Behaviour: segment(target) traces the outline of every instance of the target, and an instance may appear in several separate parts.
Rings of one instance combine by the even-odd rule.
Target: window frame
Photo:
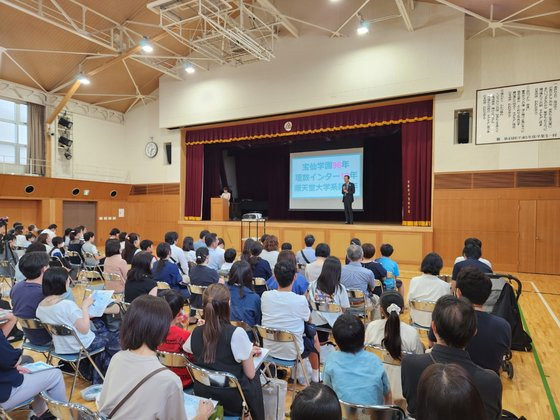
[[[14,104],[15,110],[14,119],[0,117],[0,122],[8,123],[15,126],[15,142],[6,141],[0,138],[0,145],[14,147],[15,151],[14,158],[14,162],[7,162],[4,160],[4,156],[0,156],[0,165],[9,165],[12,167],[25,168],[29,163],[29,139],[28,110],[28,103],[10,98],[2,97],[0,95],[0,100],[13,103]],[[26,143],[24,144],[20,143],[19,135],[21,125],[25,126],[27,130]],[[25,149],[25,163],[21,163],[22,148]],[[21,104],[25,107],[25,120],[22,120]]]

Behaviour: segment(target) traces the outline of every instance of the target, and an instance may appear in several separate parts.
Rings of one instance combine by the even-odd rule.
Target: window
[[[28,148],[27,115],[27,105],[7,100],[0,99],[0,165],[6,164],[22,166],[27,165]]]

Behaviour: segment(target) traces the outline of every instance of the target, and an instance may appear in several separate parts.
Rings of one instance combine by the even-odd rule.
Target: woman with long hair
[[[251,326],[260,325],[262,317],[260,296],[254,291],[252,271],[249,264],[245,261],[238,261],[233,264],[230,270],[228,280],[228,286],[231,296],[231,319],[234,321],[243,321]]]
[[[402,295],[394,290],[385,292],[381,295],[380,302],[382,319],[370,322],[366,330],[365,337],[365,343],[385,348],[394,360],[401,360],[403,352],[408,353],[420,354],[424,353],[424,347],[421,342],[418,332],[415,328],[405,323],[400,320],[400,315],[404,309],[404,301]],[[390,365],[386,365],[386,369],[394,398],[397,399],[403,398],[401,381],[400,366]]]
[[[134,233],[130,233],[127,237],[125,242],[124,249],[122,252],[122,258],[128,263],[126,264],[131,264],[134,256],[139,250],[140,238],[138,234]]]
[[[249,262],[249,261],[251,257],[251,250],[252,246],[255,242],[256,241],[251,238],[247,238],[244,243],[240,259]]]
[[[262,391],[259,376],[255,370],[253,357],[259,354],[260,349],[253,346],[246,333],[242,328],[232,326],[230,322],[230,294],[228,288],[221,284],[212,284],[205,291],[203,295],[203,312],[204,324],[195,328],[183,348],[186,352],[194,355],[195,364],[206,369],[228,372],[236,376],[240,383],[247,401],[253,420],[264,420],[264,409]],[[195,381],[194,390],[196,395],[217,400],[224,406],[225,415],[232,416],[239,416],[242,411],[242,402],[236,389],[227,388],[209,387]]]
[[[339,259],[331,256],[325,259],[320,275],[317,280],[311,283],[309,287],[309,299],[316,303],[333,303],[341,306],[343,310],[349,308],[350,304],[345,286],[341,284],[341,264]],[[312,323],[323,328],[332,328],[332,326],[340,314],[328,313],[312,310]],[[322,331],[318,331],[318,336],[320,343],[324,343],[328,341],[329,333]]]
[[[154,264],[153,273],[154,280],[157,281],[168,283],[171,289],[178,291],[185,299],[190,297],[190,293],[186,287],[181,285],[183,279],[179,270],[179,266],[171,261],[171,247],[167,242],[159,243],[156,249],[156,253],[159,260]]]
[[[139,296],[147,294],[155,296],[157,295],[157,283],[153,278],[151,264],[153,258],[152,254],[143,251],[135,255],[132,260],[131,269],[128,271],[124,290],[124,301],[130,303]],[[110,240],[115,242],[115,247],[118,241],[119,240]]]

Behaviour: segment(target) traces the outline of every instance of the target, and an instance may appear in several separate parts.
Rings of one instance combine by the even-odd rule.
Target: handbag
[[[285,402],[287,391],[287,381],[275,378],[266,378],[266,382],[262,386],[262,391],[265,415],[265,420],[272,420],[283,419],[285,414]]]
[[[164,366],[153,371],[147,375],[131,390],[129,392],[124,398],[120,400],[107,417],[107,419],[111,419],[122,406],[143,384],[153,376],[160,372],[168,369]]]

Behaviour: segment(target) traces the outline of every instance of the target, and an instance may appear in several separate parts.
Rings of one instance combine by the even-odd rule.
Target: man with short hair
[[[317,334],[312,337],[305,336],[305,322],[311,322],[311,314],[306,297],[292,292],[292,284],[296,276],[296,267],[289,261],[279,261],[274,267],[274,275],[279,287],[275,290],[265,291],[261,297],[262,323],[264,327],[276,328],[292,332],[297,340],[298,347],[303,358],[308,357],[313,369],[311,381],[319,382],[319,360],[318,356],[320,349]],[[264,347],[270,350],[270,356],[286,360],[293,360],[297,357],[293,343],[284,343],[274,342],[264,339]]]
[[[374,260],[375,251],[375,246],[370,243],[365,243],[362,245],[363,255],[362,266],[367,269],[372,271],[375,278],[383,282],[387,276],[387,270],[378,262]],[[375,293],[379,295],[382,293],[382,287],[376,288]]]
[[[49,237],[50,240],[56,236],[56,231],[58,226],[55,224],[50,224],[47,229],[44,229],[41,233],[41,234],[46,233]]]
[[[166,243],[170,244],[171,252],[171,260],[179,266],[180,271],[182,275],[187,275],[189,271],[188,262],[182,248],[177,246],[178,236],[177,232],[172,231],[166,233],[164,238]]]
[[[120,230],[117,228],[112,228],[109,234],[109,238],[107,239],[118,239],[118,234],[119,236]]]
[[[319,243],[315,250],[316,260],[311,263],[306,265],[305,270],[305,276],[308,282],[311,283],[314,281],[316,281],[321,273],[325,259],[330,256],[330,248],[328,244],[324,243]]]
[[[417,396],[417,391],[420,378],[426,368],[435,363],[447,364],[452,363],[459,365],[466,371],[481,396],[485,409],[487,420],[497,420],[501,418],[502,404],[502,386],[500,378],[495,372],[479,367],[470,359],[469,354],[465,349],[477,330],[477,319],[472,305],[464,298],[459,298],[448,294],[438,299],[432,314],[432,329],[436,337],[437,342],[430,353],[417,355],[405,355],[401,364],[401,374],[403,394],[407,402],[409,412],[412,417],[416,416]]]
[[[209,258],[208,267],[215,270],[219,270],[225,261],[224,256],[225,251],[222,248],[218,247],[218,239],[216,233],[212,233],[205,236],[205,244],[209,251]]]
[[[94,243],[95,237],[94,232],[89,231],[84,234],[84,243],[81,250],[84,256],[84,260],[86,265],[91,266],[98,266],[100,261],[103,257],[99,253]],[[87,253],[93,256],[91,257],[86,257],[85,255]]]
[[[470,242],[464,247],[463,252],[464,260],[454,264],[452,274],[452,285],[455,290],[456,285],[456,281],[459,273],[462,268],[471,266],[477,268],[484,273],[491,274],[493,273],[492,269],[487,265],[479,260],[481,256],[481,248],[473,242]]]
[[[466,238],[464,242],[464,246],[468,245],[470,243],[478,246],[481,250],[482,253],[482,243],[480,239],[473,237],[469,237],[471,238]],[[486,259],[481,256],[479,259],[479,261],[485,264],[491,269],[492,269],[492,265],[490,261]],[[455,259],[454,264],[456,264],[466,259],[464,255],[461,255]]]
[[[342,266],[341,275],[341,283],[348,289],[357,289],[363,291],[366,295],[370,295],[370,291],[373,291],[375,287],[375,278],[373,272],[366,268],[362,267],[361,262],[363,258],[363,251],[361,247],[353,244],[347,248],[347,257],[349,260],[349,264]]]
[[[305,244],[305,248],[299,251],[296,255],[296,260],[297,264],[306,265],[311,263],[316,260],[316,256],[315,251],[312,247],[315,241],[315,237],[311,234],[307,234],[304,239]]]
[[[226,251],[225,249],[224,258],[225,261],[220,268],[220,271],[227,272],[229,272],[235,260],[236,256],[236,250],[233,248],[228,248]]]
[[[288,242],[283,242],[281,246],[281,251],[287,250],[291,251],[292,249],[292,244]]]
[[[209,231],[205,229],[201,231],[199,235],[199,240],[195,241],[193,244],[194,251],[201,247],[205,247],[206,246],[205,241],[205,237],[210,234],[210,231]]]
[[[26,280],[17,283],[11,288],[10,295],[14,315],[19,318],[29,319],[36,318],[36,310],[39,304],[44,298],[42,290],[42,280],[44,272],[49,268],[49,255],[45,252],[28,252],[20,258],[18,265],[19,269]],[[28,330],[24,328],[24,332],[31,343],[37,345],[45,345],[51,342],[51,335],[45,330]]]

